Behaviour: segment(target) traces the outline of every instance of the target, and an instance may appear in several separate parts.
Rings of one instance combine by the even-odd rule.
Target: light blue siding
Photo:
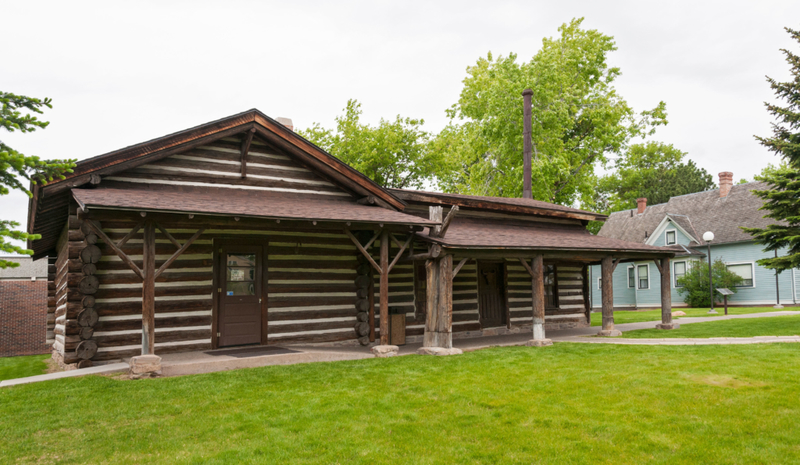
[[[660,233],[653,244],[657,246],[666,246],[666,235],[667,231],[675,231],[676,238],[677,244],[679,244],[687,246],[691,244],[692,240],[681,232],[673,223],[669,223],[666,227],[665,230]]]
[[[720,258],[727,263],[753,263],[754,287],[739,287],[737,293],[729,298],[729,303],[741,305],[775,305],[777,299],[775,275],[773,271],[759,266],[756,260],[773,256],[772,252],[764,253],[761,246],[751,241],[731,244],[712,245],[711,255],[713,260]],[[660,274],[653,261],[640,261],[632,265],[649,264],[650,287],[644,290],[628,288],[627,269],[631,264],[620,263],[613,275],[614,285],[614,308],[645,308],[660,307]],[[779,275],[780,303],[784,305],[795,304],[800,296],[800,270],[793,271],[785,271]],[[600,265],[589,267],[593,282],[591,298],[593,308],[601,308],[602,296],[597,284],[597,279],[600,275]],[[685,306],[684,299],[674,286],[674,266],[671,271],[672,283],[672,302],[674,307]],[[685,257],[678,257],[671,260],[671,265],[678,261],[691,261]],[[684,235],[677,231],[679,238]]]

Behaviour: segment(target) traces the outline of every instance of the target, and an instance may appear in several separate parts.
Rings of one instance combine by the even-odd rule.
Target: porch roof
[[[361,205],[350,199],[335,200],[300,194],[284,194],[261,191],[247,191],[235,189],[192,188],[139,189],[94,188],[96,189],[73,189],[72,194],[81,207],[107,209],[251,217],[277,219],[312,220],[342,222],[349,221],[367,223],[378,223],[426,226],[437,223],[426,219],[376,206]]]
[[[478,249],[520,249],[573,251],[591,251],[625,253],[651,253],[655,256],[673,255],[677,253],[686,252],[682,248],[654,246],[593,235],[581,225],[524,221],[498,220],[487,221],[482,219],[455,217],[443,238],[430,237],[428,228],[416,234],[427,240],[449,248]]]

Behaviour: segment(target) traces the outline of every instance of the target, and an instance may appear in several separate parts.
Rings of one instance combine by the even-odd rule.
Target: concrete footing
[[[614,329],[610,330],[600,330],[597,334],[597,336],[608,337],[614,337],[621,336],[622,332],[618,330]]]
[[[774,309],[784,309],[784,306],[779,304],[773,306]]]
[[[372,353],[379,358],[383,358],[397,356],[399,352],[399,347],[394,345],[378,345],[371,348]]]
[[[526,344],[526,346],[535,347],[542,347],[554,345],[551,339],[543,338],[545,339],[535,339],[529,340]]]
[[[662,323],[655,325],[656,329],[669,330],[677,329],[681,326],[677,323]]]
[[[458,355],[462,354],[464,352],[460,349],[454,348],[428,347],[420,347],[416,352],[417,354],[422,355],[433,355],[437,356]]]
[[[161,357],[151,354],[149,355],[143,355],[132,357],[130,360],[130,376],[133,378],[143,378],[161,376]]]

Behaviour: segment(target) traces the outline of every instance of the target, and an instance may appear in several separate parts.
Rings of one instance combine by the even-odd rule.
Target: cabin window
[[[666,232],[666,245],[672,245],[676,244],[676,232],[675,230],[671,230]]]
[[[674,287],[679,288],[684,286],[677,281],[686,274],[686,261],[680,261],[678,262],[674,262],[673,265]]]
[[[743,281],[735,287],[754,287],[753,270],[753,263],[745,263],[743,264],[733,264],[727,265],[727,269],[732,272],[742,277]]]
[[[649,265],[638,265],[638,289],[649,289]]]
[[[628,288],[634,288],[636,284],[635,283],[635,270],[633,266],[629,266],[627,270],[628,270]]]
[[[556,267],[553,265],[544,265],[544,278],[545,300],[545,304],[546,308],[558,308],[557,289]]]
[[[598,290],[602,290],[602,278],[598,278],[598,282],[597,287]]]
[[[255,295],[255,284],[256,254],[227,254],[227,268],[226,291],[228,296]]]

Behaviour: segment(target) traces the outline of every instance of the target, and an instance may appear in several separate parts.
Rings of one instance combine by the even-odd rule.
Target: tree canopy
[[[688,262],[692,264],[683,276],[678,279],[678,283],[681,287],[677,288],[678,293],[684,297],[684,302],[694,308],[710,306],[709,271],[708,263],[705,261]],[[719,257],[712,263],[712,270],[714,290],[714,298],[715,302],[722,302],[723,296],[715,289],[722,288],[726,288],[735,293],[737,292],[737,286],[743,282],[743,278],[735,273],[728,270],[726,265]]]
[[[790,66],[792,79],[787,82],[779,82],[767,76],[767,81],[778,99],[785,101],[785,107],[777,104],[765,103],[767,111],[778,121],[772,124],[773,133],[771,137],[755,137],[758,141],[768,149],[781,157],[784,164],[776,168],[764,171],[757,179],[769,183],[771,189],[753,192],[765,201],[762,209],[768,212],[765,217],[784,222],[781,224],[773,224],[764,229],[754,228],[745,228],[753,237],[756,242],[765,246],[765,251],[788,249],[788,254],[772,258],[758,260],[759,265],[779,271],[800,267],[800,57],[786,48],[782,50]],[[800,43],[800,31],[785,28],[793,39]]]
[[[74,166],[74,160],[43,160],[35,156],[26,156],[0,141],[0,195],[7,195],[14,189],[24,191],[29,196],[33,195],[22,180],[26,180],[32,184],[43,184],[57,178],[64,179],[63,174],[70,171]],[[42,114],[42,108],[52,108],[51,98],[39,99],[0,91],[0,127],[9,132],[17,131],[27,133],[46,128],[50,122],[40,121],[35,114]],[[38,239],[40,235],[32,235],[15,229],[21,225],[17,222],[0,219],[0,251],[9,253],[32,254],[30,250],[11,244],[7,239],[22,241],[30,239]],[[0,259],[0,268],[15,267],[17,263]]]
[[[647,142],[649,143],[631,145],[623,155],[615,161],[615,171],[600,178],[598,185],[598,196],[596,208],[601,211],[610,212],[636,208],[636,199],[642,197],[647,198],[649,206],[667,202],[670,197],[694,193],[716,188],[712,175],[695,165],[691,159],[684,162],[686,154],[671,145],[658,142]]]
[[[595,164],[608,162],[608,154],[622,153],[632,137],[652,135],[655,127],[666,123],[665,103],[661,102],[653,110],[636,113],[617,92],[613,85],[620,72],[619,68],[608,66],[608,54],[617,49],[613,38],[596,31],[581,28],[583,18],[561,25],[558,38],[546,38],[540,51],[528,62],[519,63],[515,54],[495,57],[490,53],[468,69],[458,102],[449,109],[450,124],[433,142],[434,150],[444,153],[445,163],[439,175],[439,186],[443,191],[519,198],[523,184],[523,100],[521,94],[527,87],[533,89],[533,161],[533,198],[568,205],[581,201],[588,204],[594,200],[595,180]]]
[[[336,130],[323,128],[318,123],[299,133],[310,141],[366,175],[382,186],[393,188],[423,188],[426,183],[430,184],[440,164],[441,156],[429,149],[430,134],[421,129],[425,120],[397,117],[393,121],[381,120],[378,126],[374,127],[360,123],[361,104],[351,99],[347,103],[343,116],[336,117]]]

